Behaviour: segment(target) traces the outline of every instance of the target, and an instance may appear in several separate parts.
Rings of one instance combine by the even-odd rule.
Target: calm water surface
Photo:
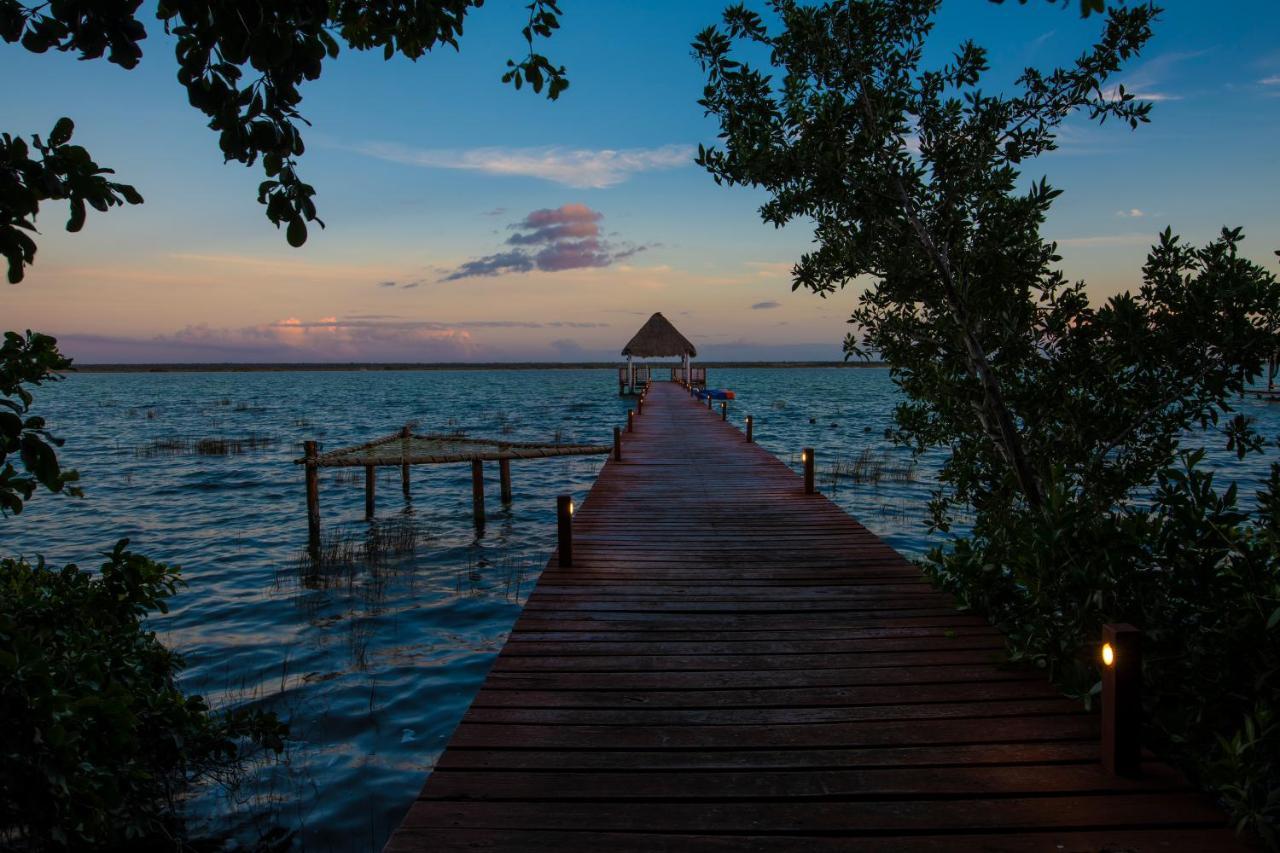
[[[260,702],[290,718],[292,735],[285,761],[261,767],[240,791],[206,791],[190,804],[194,817],[247,838],[273,822],[297,831],[297,848],[312,851],[378,850],[407,808],[487,672],[549,554],[554,538],[554,495],[570,492],[583,499],[604,457],[574,457],[513,463],[514,500],[509,507],[499,503],[496,464],[487,469],[488,519],[481,535],[472,525],[468,464],[414,467],[411,505],[401,498],[398,468],[382,469],[378,484],[379,517],[411,524],[419,533],[417,548],[382,565],[308,579],[298,570],[306,535],[302,470],[291,463],[308,437],[331,449],[385,435],[412,421],[420,433],[464,430],[471,436],[607,444],[630,404],[615,397],[615,375],[610,370],[493,371],[77,375],[37,396],[40,411],[68,441],[61,458],[81,471],[87,497],[79,501],[41,495],[20,518],[4,520],[5,552],[94,566],[117,538],[130,537],[133,550],[181,565],[188,585],[154,626],[189,661],[183,686],[220,704]],[[794,465],[801,446],[818,447],[820,468],[869,449],[901,469],[909,457],[884,439],[898,395],[881,369],[712,369],[712,385],[736,390],[731,421],[752,413],[758,442]],[[910,481],[869,485],[828,478],[823,490],[901,552],[916,557],[933,545],[922,524],[933,471],[927,458]],[[321,507],[326,529],[363,536],[363,479],[348,468],[321,472]],[[268,446],[225,457],[150,453],[157,440],[266,437]],[[1251,493],[1263,476],[1265,461],[1238,462],[1218,452],[1213,464]],[[1244,401],[1270,438],[1280,434],[1280,406]]]

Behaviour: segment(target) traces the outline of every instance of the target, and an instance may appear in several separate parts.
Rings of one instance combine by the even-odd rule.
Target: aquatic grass
[[[916,460],[910,458],[904,462],[893,459],[883,451],[867,447],[850,459],[836,460],[826,473],[831,480],[846,479],[858,484],[877,484],[881,482],[901,483],[914,482],[918,479],[918,466]]]
[[[164,437],[153,440],[135,448],[135,455],[142,458],[161,457],[173,457],[190,455],[205,456],[226,456],[243,454],[250,451],[263,449],[274,445],[275,439],[268,436],[251,435],[241,438],[210,437],[194,439],[181,437]]]
[[[296,576],[303,586],[313,589],[323,589],[343,584],[352,586],[360,575],[366,575],[375,583],[371,593],[376,598],[385,582],[384,573],[392,558],[413,554],[426,537],[414,518],[397,517],[387,520],[370,522],[364,531],[354,531],[344,528],[334,528],[323,533],[318,547],[314,552],[305,549],[299,554],[295,569]]]

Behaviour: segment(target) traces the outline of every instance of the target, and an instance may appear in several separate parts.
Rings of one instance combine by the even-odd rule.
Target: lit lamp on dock
[[[813,448],[804,448],[802,451],[802,459],[804,475],[804,490],[805,494],[814,494],[815,488],[814,466],[815,464]]]
[[[722,402],[721,407],[721,416],[722,421],[727,421],[728,402]]]
[[[747,443],[753,443],[753,419],[751,415],[747,415],[745,418],[745,435]]]
[[[1109,773],[1124,776],[1138,776],[1141,771],[1141,632],[1131,624],[1103,625],[1100,654],[1102,666],[1102,689],[1101,762]]]
[[[572,518],[575,508],[571,495],[559,495],[557,499],[557,522],[559,558],[558,563],[561,568],[573,567]]]
[[[636,414],[635,410],[629,410],[627,418],[627,432],[634,432],[634,419]]]

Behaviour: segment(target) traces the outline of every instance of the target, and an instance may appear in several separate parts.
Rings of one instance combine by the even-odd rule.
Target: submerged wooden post
[[[753,420],[751,415],[747,415],[745,419],[745,435],[747,443],[753,443]]]
[[[504,458],[499,460],[499,464],[501,495],[501,499],[504,504],[509,504],[512,500],[512,496],[510,466],[510,459]]]
[[[306,497],[308,524],[308,547],[313,557],[318,553],[320,542],[320,517],[318,491],[317,441],[312,440],[304,441]]]
[[[627,419],[627,432],[634,432],[634,425],[635,411],[629,409]]]
[[[1141,632],[1131,624],[1104,624],[1102,634],[1102,692],[1101,762],[1106,770],[1114,775],[1137,776],[1141,771]]]
[[[802,460],[804,468],[804,490],[805,494],[812,494],[815,492],[814,479],[814,452],[813,448],[804,448],[802,451]]]
[[[484,500],[483,469],[483,462],[478,459],[471,460],[474,523],[478,527],[483,527],[485,515]]]
[[[722,421],[727,421],[728,403],[722,401],[721,408]]]
[[[411,437],[411,428],[407,425],[402,428],[401,433],[402,444],[401,448],[402,452],[402,463],[401,467],[402,483],[402,492],[407,503],[410,500],[411,496],[410,486],[411,482],[409,459],[409,441]]]
[[[572,517],[574,508],[571,495],[559,495],[557,501],[558,565],[566,568],[573,566]]]
[[[614,426],[613,430],[614,446],[614,458],[617,462],[622,460],[622,449],[621,428],[618,426]]]
[[[372,465],[365,465],[365,519],[371,519],[374,517],[375,509],[376,467]]]

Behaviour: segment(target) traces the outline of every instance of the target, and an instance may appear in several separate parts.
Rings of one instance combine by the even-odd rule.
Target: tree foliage
[[[320,77],[325,62],[338,58],[341,42],[353,50],[380,50],[387,59],[399,55],[414,61],[440,45],[458,49],[465,19],[485,0],[437,0],[408,4],[386,0],[160,0],[154,16],[174,38],[179,80],[191,105],[206,116],[225,159],[251,166],[260,161],[265,177],[257,191],[267,217],[295,247],[306,242],[308,222],[322,224],[314,201],[315,189],[299,176],[299,160],[305,149],[300,125],[307,123],[299,111],[302,84]],[[44,161],[29,161],[25,144],[6,134],[0,154],[0,248],[8,260],[10,282],[21,280],[24,266],[32,262],[36,246],[26,231],[33,231],[37,204],[48,199],[70,199],[73,213],[67,229],[75,231],[84,223],[84,203],[101,210],[120,201],[142,202],[133,187],[93,179],[110,171],[97,167],[82,148],[65,145],[71,131],[71,122],[63,118],[50,136],[51,152],[36,142]],[[39,54],[53,49],[89,60],[103,58],[128,70],[140,63],[147,30],[140,17],[141,0],[38,3],[0,0],[0,37]],[[564,70],[535,50],[535,39],[549,37],[559,26],[559,0],[531,0],[522,36],[529,48],[523,58],[509,60],[502,80],[518,89],[526,84],[554,101],[570,85]]]
[[[940,0],[802,3],[772,0],[774,28],[741,4],[726,9],[722,25],[699,33],[693,49],[708,77],[701,105],[720,122],[722,147],[699,149],[699,161],[719,183],[763,187],[770,195],[760,212],[765,222],[813,221],[816,246],[793,267],[793,286],[827,296],[854,282],[862,290],[845,345],[850,356],[875,354],[887,361],[904,397],[896,412],[897,438],[919,452],[940,447],[947,455],[932,506],[934,527],[948,529],[957,504],[974,513],[971,532],[930,557],[937,580],[1005,629],[1015,656],[1044,666],[1070,691],[1087,696],[1098,681],[1091,649],[1105,621],[1140,624],[1155,653],[1146,673],[1151,731],[1228,801],[1240,821],[1267,836],[1280,813],[1280,732],[1271,721],[1280,706],[1280,611],[1274,479],[1256,511],[1240,509],[1234,486],[1221,493],[1196,465],[1202,455],[1186,442],[1219,434],[1240,457],[1263,449],[1263,440],[1230,402],[1280,348],[1280,281],[1242,254],[1243,232],[1231,227],[1200,248],[1165,230],[1151,250],[1138,289],[1092,305],[1082,283],[1066,280],[1055,245],[1039,233],[1059,189],[1022,174],[1034,157],[1054,149],[1061,124],[1072,116],[1139,127],[1152,109],[1112,81],[1147,43],[1160,10],[1149,4],[1113,7],[1101,18],[1097,41],[1068,67],[1024,70],[1007,94],[982,89],[987,52],[966,41],[939,67],[926,67],[922,56]],[[738,57],[767,55],[770,68],[757,68]]]
[[[55,338],[27,331],[25,335],[7,331],[0,347],[0,514],[19,513],[39,484],[52,492],[67,492],[79,496],[78,489],[70,485],[78,479],[76,472],[62,469],[54,448],[62,445],[63,441],[50,433],[43,418],[29,413],[34,399],[28,386],[37,386],[60,379],[59,371],[68,369],[71,363],[57,350]],[[12,461],[16,456],[24,470],[20,473]]]

